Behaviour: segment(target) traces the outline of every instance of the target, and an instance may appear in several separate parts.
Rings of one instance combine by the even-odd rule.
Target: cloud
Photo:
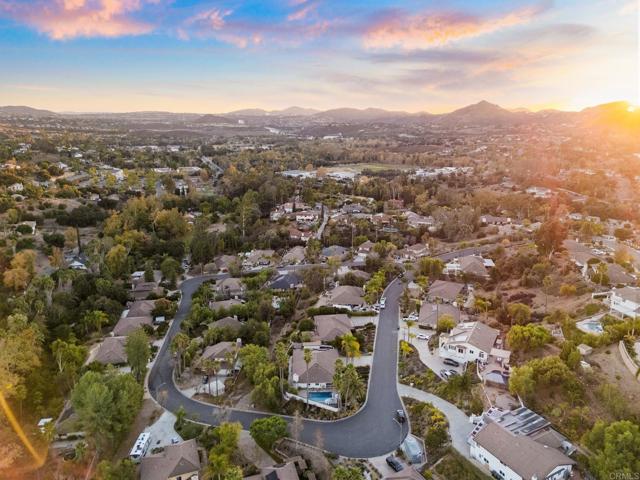
[[[498,16],[485,18],[462,12],[425,12],[413,15],[398,10],[388,11],[378,17],[364,32],[363,44],[367,48],[380,48],[385,49],[398,47],[407,50],[426,49],[432,47],[441,46],[457,40],[479,36],[517,25],[526,23],[546,9],[546,3],[517,10]]]
[[[303,6],[297,10],[293,12],[287,16],[287,20],[292,21],[297,21],[304,20],[309,14],[313,12],[317,9],[318,5],[317,3],[308,3]]]
[[[29,2],[0,0],[0,16],[4,16],[31,27],[55,40],[64,40],[80,37],[116,37],[128,35],[141,35],[153,31],[154,26],[147,22],[135,19],[130,15],[140,11],[147,3],[157,3],[157,0],[38,0]]]

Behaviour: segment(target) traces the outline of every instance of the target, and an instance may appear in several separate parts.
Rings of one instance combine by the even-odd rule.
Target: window
[[[469,351],[470,354],[474,354],[474,351],[472,350]]]
[[[480,358],[484,358],[485,355],[484,352],[480,352],[479,355]]]

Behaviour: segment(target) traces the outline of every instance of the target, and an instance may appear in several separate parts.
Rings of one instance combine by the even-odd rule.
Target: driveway
[[[454,449],[466,458],[470,460],[470,451],[467,439],[474,427],[466,414],[454,405],[437,396],[403,384],[398,384],[398,392],[403,397],[408,397],[422,402],[426,402],[430,403],[443,412],[449,423],[449,431]]]
[[[402,283],[396,280],[385,289],[386,307],[380,311],[366,403],[357,413],[350,417],[331,422],[311,420],[304,420],[300,440],[306,443],[324,448],[333,453],[349,457],[364,458],[382,455],[395,450],[408,434],[408,423],[399,427],[394,417],[394,411],[403,408],[397,390],[397,371],[399,310],[398,301],[403,289]],[[228,408],[224,413],[220,408],[185,397],[177,388],[173,380],[173,358],[169,347],[172,339],[180,330],[180,325],[189,312],[192,296],[202,282],[208,279],[226,277],[226,275],[210,275],[187,280],[181,285],[182,299],[176,315],[167,334],[167,338],[150,373],[148,384],[151,395],[173,413],[183,406],[189,418],[206,424],[217,425],[223,416],[231,421],[239,421],[247,431],[254,420],[273,415],[269,413]],[[283,416],[290,423],[291,417]]]
[[[440,371],[444,369],[449,370],[454,370],[459,373],[463,372],[463,367],[455,367],[444,364],[442,358],[437,355],[437,348],[432,354],[430,351],[428,345],[429,341],[413,338],[409,343],[415,347],[423,364],[432,370],[440,377]],[[406,327],[401,328],[401,338],[406,340],[407,334]],[[418,331],[414,328],[412,328],[412,334],[424,332],[422,330]],[[433,333],[435,336],[435,333],[430,331],[429,334]]]

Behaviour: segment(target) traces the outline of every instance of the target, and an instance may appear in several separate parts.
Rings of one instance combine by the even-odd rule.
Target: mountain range
[[[60,113],[24,106],[8,106],[0,107],[0,117],[26,117],[39,118],[56,117],[60,118],[90,116],[94,118],[125,119],[135,121],[156,121],[183,122],[207,125],[237,125],[241,123],[268,125],[270,122],[289,121],[310,125],[339,124],[390,123],[396,124],[407,123],[433,123],[445,126],[468,125],[501,125],[544,122],[549,123],[559,123],[574,122],[590,124],[620,124],[625,127],[640,128],[640,109],[632,110],[627,102],[614,102],[587,108],[578,112],[571,112],[556,110],[547,110],[532,112],[525,109],[508,110],[486,101],[482,101],[444,114],[431,114],[426,112],[412,113],[374,108],[359,109],[353,108],[340,108],[323,111],[295,106],[280,110],[247,109],[218,114],[206,114],[159,112],[99,113],[88,114],[70,113]]]

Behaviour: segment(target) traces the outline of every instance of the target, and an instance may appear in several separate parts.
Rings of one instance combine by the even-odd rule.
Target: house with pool
[[[640,287],[633,287],[627,286],[622,288],[613,288],[607,295],[607,299],[604,303],[608,303],[612,313],[616,313],[621,316],[626,316],[634,318],[640,314]]]
[[[333,379],[335,372],[335,363],[339,356],[338,351],[332,348],[328,349],[316,349],[310,350],[311,354],[311,359],[308,364],[304,361],[304,348],[295,348],[290,360],[289,377],[289,381],[292,386],[299,390],[298,396],[320,405],[337,405],[337,394],[333,388]]]

